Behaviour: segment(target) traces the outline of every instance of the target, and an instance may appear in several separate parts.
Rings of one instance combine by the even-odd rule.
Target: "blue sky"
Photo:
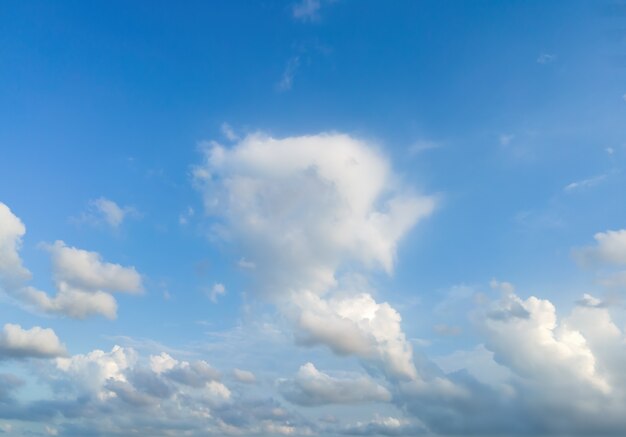
[[[573,435],[624,434],[626,342],[623,294],[626,287],[626,204],[621,200],[626,182],[625,3],[618,1],[497,2],[297,0],[269,2],[6,2],[0,9],[0,434],[20,436],[233,435]]]

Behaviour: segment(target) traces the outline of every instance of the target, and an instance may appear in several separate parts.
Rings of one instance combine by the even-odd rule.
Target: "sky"
[[[0,9],[0,435],[15,436],[442,436],[622,436],[626,434],[626,201],[626,3],[622,1],[396,1],[314,0],[202,2],[8,1]]]

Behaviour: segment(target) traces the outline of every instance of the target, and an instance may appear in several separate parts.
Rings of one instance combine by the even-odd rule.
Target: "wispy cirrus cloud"
[[[322,4],[321,0],[301,0],[293,4],[291,9],[293,18],[300,21],[306,22],[317,21],[320,17],[319,12],[321,8]]]
[[[539,64],[548,64],[556,61],[557,57],[555,54],[545,53],[541,53],[535,61]]]
[[[602,175],[595,176],[590,178],[584,179],[570,183],[564,187],[564,191],[569,193],[581,190],[589,189],[599,185],[606,181],[608,178],[608,174],[600,174]]]
[[[282,92],[286,92],[292,89],[294,80],[296,73],[299,68],[300,64],[300,56],[294,56],[288,60],[281,77],[279,81],[276,85],[277,90]]]

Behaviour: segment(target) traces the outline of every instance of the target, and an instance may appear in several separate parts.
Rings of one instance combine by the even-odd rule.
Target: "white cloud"
[[[31,278],[30,272],[22,265],[22,261],[19,255],[19,251],[22,243],[22,238],[26,232],[26,228],[19,218],[12,213],[8,206],[0,201],[0,286],[11,290]]]
[[[391,393],[384,387],[364,376],[334,377],[320,371],[311,363],[301,366],[294,380],[290,381],[282,381],[281,390],[286,399],[296,404],[308,406],[331,404],[354,404],[372,402],[388,402],[391,398]]]
[[[611,388],[606,379],[598,370],[596,360],[585,339],[580,332],[571,328],[565,323],[558,323],[555,308],[551,302],[533,297],[523,300],[511,293],[492,305],[483,322],[487,338],[486,347],[493,352],[497,362],[507,367],[521,377],[540,385],[545,389],[551,387],[555,390],[574,384],[581,386],[588,386],[605,394],[610,392]]]
[[[386,303],[377,303],[370,294],[357,289],[339,290],[336,272],[348,263],[365,269],[380,268],[392,274],[398,242],[416,222],[433,212],[436,200],[404,190],[384,157],[370,144],[341,134],[326,134],[278,139],[256,134],[246,137],[229,150],[216,144],[205,149],[204,164],[194,169],[196,185],[203,191],[206,211],[224,219],[229,237],[238,241],[257,267],[253,272],[259,281],[259,291],[274,302],[296,325],[309,343],[324,343],[338,353],[352,353],[378,363],[392,375],[414,377],[410,346],[401,330],[399,314]]]
[[[11,324],[5,324],[3,329],[0,333],[0,359],[15,358],[51,358],[65,355],[67,353],[64,345],[61,344],[58,338],[53,330],[48,328],[34,327],[30,329],[22,329],[21,325]]]
[[[94,224],[98,224],[102,223],[107,225],[114,229],[119,228],[128,217],[138,217],[139,214],[135,207],[127,206],[120,206],[115,202],[109,199],[102,197],[89,201],[88,207],[88,211],[81,216],[80,220],[90,222]]]
[[[308,420],[283,406],[276,395],[259,397],[255,386],[235,384],[235,392],[206,372],[210,366],[204,361],[179,361],[164,353],[150,357],[139,356],[132,349],[116,346],[108,352],[97,350],[41,363],[34,367],[38,390],[28,394],[27,398],[17,397],[14,393],[27,382],[11,374],[0,374],[0,415],[9,421],[17,420],[14,430],[0,423],[0,430],[15,436],[33,428],[45,432],[44,425],[49,427],[48,432],[58,431],[58,435],[128,435],[129,430],[138,435],[161,437],[180,435],[195,437],[211,435],[241,435],[262,436],[283,434],[312,435]],[[245,395],[248,390],[256,391],[252,399]],[[43,398],[35,398],[43,393]]]
[[[608,307],[591,295],[586,295],[568,317],[559,317],[551,301],[534,297],[523,299],[516,295],[511,284],[493,281],[493,287],[501,290],[501,298],[475,311],[472,316],[483,343],[468,351],[459,351],[433,359],[446,374],[439,373],[428,364],[421,370],[422,380],[400,383],[398,392],[394,392],[394,401],[424,423],[432,433],[443,435],[477,434],[506,435],[581,435],[620,434],[626,427],[623,411],[626,406],[626,377],[623,370],[626,365],[626,337],[611,319]]]
[[[61,240],[49,245],[43,245],[51,254],[54,278],[57,294],[51,298],[47,293],[25,284],[30,277],[30,272],[24,268],[18,252],[25,229],[24,225],[5,205],[0,203],[0,245],[0,284],[6,293],[43,312],[61,314],[69,317],[82,319],[95,314],[99,314],[112,319],[116,317],[117,305],[116,301],[110,293],[115,292],[139,293],[143,290],[142,279],[134,267],[124,267],[120,265],[104,262],[98,253],[67,246]]]
[[[205,150],[205,164],[195,168],[196,182],[203,188],[205,205],[209,213],[227,218],[229,230],[244,239],[258,269],[268,270],[273,265],[272,274],[279,270],[291,280],[303,276],[307,286],[318,281],[324,292],[329,283],[334,283],[334,272],[344,260],[354,258],[370,267],[379,266],[391,273],[398,242],[415,223],[432,212],[435,205],[434,198],[415,194],[400,188],[386,160],[369,144],[341,134],[321,134],[321,135],[275,139],[259,135],[248,136],[230,150],[217,145]]]
[[[75,289],[64,283],[58,284],[57,293],[53,298],[46,293],[33,287],[25,287],[16,292],[16,296],[25,302],[44,312],[54,314],[58,314],[77,319],[83,319],[98,314],[110,319],[115,319],[117,312],[117,304],[115,298],[110,294],[102,291],[86,292],[79,289]]]
[[[236,368],[234,369],[233,370],[233,375],[234,377],[237,381],[249,384],[257,382],[256,381],[256,379],[255,374],[249,371]]]
[[[53,244],[45,246],[51,255],[55,279],[57,283],[64,283],[81,290],[88,291],[94,291],[101,290],[111,292],[122,292],[137,293],[142,291],[142,284],[141,277],[133,267],[124,267],[118,264],[104,262],[98,253],[67,246],[63,241],[57,241]]]
[[[158,374],[161,374],[172,369],[177,366],[179,362],[166,353],[164,352],[159,355],[154,355],[150,356],[150,367],[152,371]]]
[[[297,3],[293,4],[292,9],[293,18],[303,21],[314,21],[319,19],[319,11],[321,7],[321,0],[302,0]]]
[[[577,305],[585,307],[594,308],[601,308],[607,306],[609,303],[601,300],[589,294],[585,293],[581,299],[576,302]]]
[[[95,350],[90,352],[56,360],[56,373],[49,376],[54,383],[64,385],[64,391],[73,393],[78,400],[94,401],[107,411],[115,407],[116,402],[121,402],[124,409],[120,414],[124,415],[136,408],[144,409],[154,407],[160,416],[164,414],[171,416],[167,419],[173,421],[180,420],[180,408],[189,409],[190,417],[202,418],[206,421],[211,408],[221,406],[230,401],[232,394],[229,388],[217,380],[219,373],[204,361],[178,361],[165,353],[149,357],[149,366],[144,365],[144,361],[133,349],[114,346],[110,352]]]
[[[597,241],[595,246],[589,246],[574,250],[573,254],[577,261],[584,265],[597,264],[626,265],[626,229],[621,230],[601,232],[595,234],[593,238]]]
[[[226,289],[224,285],[220,283],[215,283],[212,287],[210,292],[209,295],[210,300],[214,303],[217,303],[218,297],[223,295],[226,293]]]

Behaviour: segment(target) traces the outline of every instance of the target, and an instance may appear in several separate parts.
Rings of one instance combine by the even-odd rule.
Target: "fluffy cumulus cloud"
[[[334,377],[320,371],[311,363],[307,363],[301,367],[293,380],[281,382],[281,390],[284,397],[295,404],[310,406],[330,404],[355,404],[371,402],[388,402],[391,398],[391,393],[385,388],[367,377],[362,376],[354,377]]]
[[[302,293],[293,298],[293,309],[289,313],[295,322],[299,342],[303,344],[324,344],[340,355],[354,355],[381,363],[381,367],[388,375],[412,378],[417,377],[412,358],[412,350],[400,325],[401,319],[400,314],[386,302],[377,303],[370,294],[364,293],[346,296],[335,296],[325,299],[312,293]]]
[[[365,269],[379,269],[392,274],[398,242],[419,220],[429,215],[435,207],[435,199],[405,189],[385,158],[369,143],[339,133],[276,139],[258,133],[246,137],[229,149],[213,142],[204,146],[204,163],[194,168],[195,183],[202,190],[207,211],[222,221],[220,236],[237,240],[245,252],[245,257],[254,263],[259,292],[277,304],[295,324],[307,342],[325,344],[337,353],[352,354],[377,363],[391,375],[412,379],[416,375],[411,360],[411,349],[400,327],[400,316],[388,303],[377,303],[370,293],[356,290],[341,290],[338,272],[355,265]]]
[[[138,293],[142,291],[142,282],[141,277],[134,267],[124,267],[118,264],[104,262],[98,253],[67,246],[64,242],[58,241],[53,244],[46,246],[51,255],[55,282],[57,293],[53,298],[46,293],[28,286],[20,291],[22,298],[40,310],[51,313],[61,314],[73,318],[82,319],[94,315],[102,315],[111,319],[116,318],[117,304],[111,293],[118,292]]]
[[[141,277],[133,267],[122,267],[121,265],[104,262],[99,253],[68,247],[63,241],[58,241],[46,247],[51,254],[55,280],[59,283],[64,283],[84,291],[93,291],[102,290],[111,292],[118,291],[135,293],[142,291]]]
[[[44,328],[36,327],[29,329],[23,329],[20,325],[12,324],[5,324],[3,329],[0,333],[0,359],[21,358],[51,358],[61,356],[66,354],[66,350],[53,330]]]
[[[599,263],[617,265],[626,265],[626,229],[621,230],[601,232],[595,234],[596,245],[583,248],[574,251],[575,257],[583,264],[594,264]]]
[[[588,295],[583,298],[585,304],[577,305],[567,317],[559,317],[555,307],[550,301],[533,296],[523,299],[516,294],[510,283],[495,283],[502,296],[480,308],[473,317],[484,343],[469,351],[458,351],[445,357],[435,358],[440,368],[425,366],[421,371],[421,380],[404,382],[393,399],[433,432],[444,435],[502,433],[509,435],[621,435],[626,427],[626,421],[621,413],[626,407],[626,381],[622,370],[626,364],[626,337],[613,321],[608,306],[600,304],[600,300]]]
[[[487,335],[487,347],[494,352],[496,361],[501,363],[522,377],[543,388],[553,386],[555,392],[568,387],[574,382],[577,387],[587,386],[607,395],[611,389],[605,377],[598,371],[596,359],[583,335],[577,330],[571,328],[565,323],[557,323],[556,309],[550,301],[531,296],[524,301],[512,293],[498,302],[493,311],[486,315],[484,323]]]
[[[41,311],[81,319],[94,315],[101,315],[112,319],[116,317],[117,303],[111,293],[116,292],[138,293],[143,289],[141,275],[132,267],[127,267],[103,261],[98,253],[67,246],[63,241],[57,241],[53,244],[44,246],[51,255],[56,295],[52,296],[27,284],[32,274],[23,266],[19,253],[22,238],[26,230],[20,219],[5,205],[0,202],[0,278],[0,287],[9,295]]]
[[[0,202],[0,287],[7,289],[11,289],[17,286],[26,280],[30,279],[31,274],[23,265],[20,257],[19,252],[26,229],[24,225],[18,217],[4,203]]]

